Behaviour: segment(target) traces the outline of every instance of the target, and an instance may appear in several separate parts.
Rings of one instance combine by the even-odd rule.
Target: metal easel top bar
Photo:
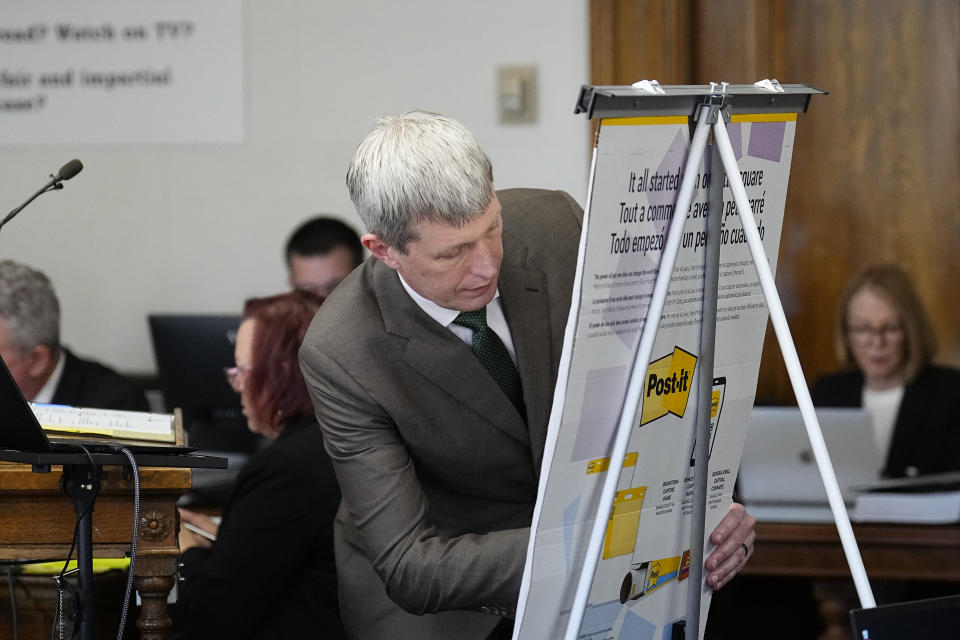
[[[633,117],[645,115],[675,115],[694,116],[698,106],[710,98],[721,94],[709,85],[663,85],[663,95],[655,94],[629,86],[604,86],[582,85],[579,94],[574,113],[586,113],[588,118],[602,118]],[[827,92],[802,83],[782,85],[783,92],[774,92],[752,85],[727,85],[722,93],[727,99],[731,114],[748,113],[771,113],[806,112],[811,96]]]

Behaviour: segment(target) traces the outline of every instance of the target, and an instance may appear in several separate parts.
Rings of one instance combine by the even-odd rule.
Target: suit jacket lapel
[[[539,469],[543,454],[548,421],[553,398],[552,373],[553,345],[551,339],[551,327],[545,274],[541,270],[527,268],[526,263],[527,248],[522,244],[513,242],[505,233],[504,263],[501,267],[499,286],[504,311],[511,333],[516,351],[526,409],[529,434],[534,465]]]
[[[403,288],[396,273],[386,265],[379,263],[375,270],[374,284],[386,332],[406,341],[402,356],[405,363],[444,392],[472,411],[479,417],[523,443],[529,443],[529,434],[521,417],[510,401],[466,345],[449,330],[433,320],[414,302]]]
[[[924,432],[924,426],[928,423],[927,416],[928,408],[934,404],[931,398],[927,397],[924,387],[915,380],[906,386],[898,411],[889,447],[885,471],[889,476],[898,477],[905,476],[907,467],[916,465],[917,461],[916,452],[921,449]]]
[[[75,404],[79,392],[76,388],[78,382],[75,370],[76,366],[75,357],[65,348],[61,348],[61,355],[64,359],[64,367],[59,381],[50,402],[53,404]]]

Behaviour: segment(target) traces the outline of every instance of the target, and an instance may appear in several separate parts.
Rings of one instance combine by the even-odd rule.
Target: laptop
[[[749,421],[738,478],[738,494],[741,501],[752,515],[759,520],[828,522],[834,520],[799,408],[793,407],[754,407]],[[854,501],[857,488],[878,481],[882,462],[875,448],[870,417],[863,409],[839,408],[817,408],[816,413],[844,501],[849,509]]]
[[[194,448],[180,445],[160,443],[131,443],[117,439],[82,437],[83,438],[48,436],[14,380],[2,358],[0,358],[0,430],[0,449],[7,449],[30,453],[76,453],[81,451],[80,444],[92,453],[118,453],[125,447],[133,453],[150,454],[179,454],[191,452]]]
[[[850,611],[850,617],[854,640],[920,640],[956,637],[960,626],[960,594],[944,597],[879,606],[867,609],[854,609]]]

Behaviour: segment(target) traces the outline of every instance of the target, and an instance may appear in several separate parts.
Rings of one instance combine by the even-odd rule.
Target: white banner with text
[[[50,1],[0,0],[0,144],[235,144],[243,141],[244,125],[243,18],[242,3],[230,0],[144,2],[123,0]]]

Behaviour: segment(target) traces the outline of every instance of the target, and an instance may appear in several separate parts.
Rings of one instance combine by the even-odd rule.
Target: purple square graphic
[[[627,369],[622,366],[593,370],[588,372],[584,388],[584,396],[578,430],[570,461],[588,460],[608,456],[622,408]]]
[[[739,162],[743,154],[742,146],[742,138],[741,123],[729,122],[726,126],[728,135],[735,157]]]
[[[752,124],[748,151],[748,155],[780,163],[781,153],[786,124],[785,122],[760,122]]]
[[[623,607],[618,601],[614,600],[594,605],[587,605],[584,611],[581,626],[581,637],[586,632],[588,635],[590,632],[603,631],[612,627],[615,622],[618,615]]]
[[[573,564],[572,558],[573,558],[574,541],[573,537],[577,514],[578,514],[581,497],[577,496],[564,510],[562,515],[564,528],[564,544],[566,565],[569,569]]]
[[[621,629],[620,638],[629,638],[633,640],[652,640],[657,629],[655,625],[634,613],[628,610],[625,615],[624,621]],[[667,633],[665,628],[664,633]]]

